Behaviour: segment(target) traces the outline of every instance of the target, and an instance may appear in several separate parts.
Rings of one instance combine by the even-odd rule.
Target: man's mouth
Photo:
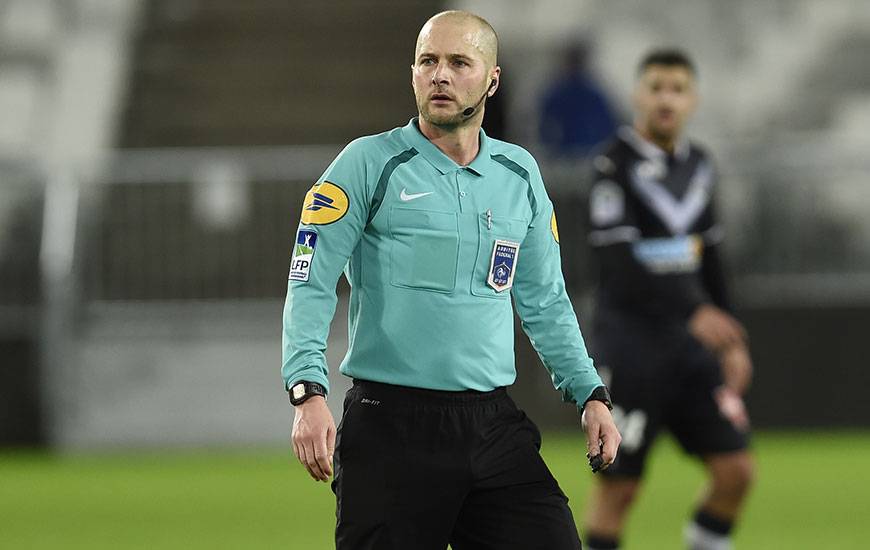
[[[453,100],[451,96],[447,94],[443,93],[435,93],[430,95],[430,100],[434,102],[445,102]]]

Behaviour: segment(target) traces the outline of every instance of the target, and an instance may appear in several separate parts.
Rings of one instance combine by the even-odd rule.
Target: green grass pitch
[[[0,549],[152,549],[156,548],[211,549],[294,549],[316,550],[332,548],[333,500],[328,485],[311,481],[288,452],[281,450],[224,451],[204,450],[61,456],[24,452],[0,452]],[[756,435],[754,445],[759,461],[759,479],[735,539],[737,549],[776,549],[819,548],[844,550],[870,547],[870,433],[763,432]],[[666,439],[655,449],[647,482],[631,520],[624,544],[627,550],[681,549],[680,532],[701,484],[702,470]],[[577,518],[582,517],[586,489],[592,477],[584,463],[580,433],[574,434],[545,433],[543,453],[570,500]]]

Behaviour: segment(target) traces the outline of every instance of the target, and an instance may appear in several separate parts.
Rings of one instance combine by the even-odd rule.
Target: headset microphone
[[[496,79],[492,79],[487,89],[480,99],[472,106],[467,108],[462,111],[462,115],[467,118],[472,116],[476,111],[476,110],[485,99],[492,88],[496,83]]]

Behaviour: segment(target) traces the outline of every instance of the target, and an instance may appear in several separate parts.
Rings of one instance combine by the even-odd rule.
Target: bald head
[[[479,52],[487,66],[491,68],[497,66],[498,40],[495,30],[484,18],[469,12],[458,10],[451,10],[438,13],[429,19],[422,28],[417,39],[415,51],[415,58],[419,56],[421,48],[435,28],[449,26],[460,32],[462,40]]]

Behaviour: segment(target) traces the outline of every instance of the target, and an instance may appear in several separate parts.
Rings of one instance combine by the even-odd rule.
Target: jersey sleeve
[[[729,312],[733,310],[727,286],[724,265],[722,259],[722,243],[724,236],[724,231],[718,223],[716,213],[716,201],[712,198],[703,214],[699,228],[703,244],[701,271],[702,280],[706,291],[716,306]]]
[[[328,333],[337,303],[336,287],[338,280],[358,242],[367,222],[370,192],[369,173],[364,154],[364,145],[358,140],[348,145],[332,163],[306,195],[292,252],[287,293],[283,313],[282,354],[282,376],[286,389],[300,381],[318,382],[329,389],[325,352]]]
[[[519,251],[513,293],[515,303],[523,328],[552,378],[554,385],[562,394],[565,401],[572,401],[582,406],[595,388],[603,384],[588,353],[571,303],[567,295],[561,268],[560,249],[553,205],[546,193],[537,165],[532,165],[530,172],[531,183],[534,194],[533,217],[528,231]]]
[[[733,309],[728,290],[720,251],[721,245],[706,245],[702,257],[702,279],[706,289],[714,304],[718,307],[729,312],[733,312]]]

